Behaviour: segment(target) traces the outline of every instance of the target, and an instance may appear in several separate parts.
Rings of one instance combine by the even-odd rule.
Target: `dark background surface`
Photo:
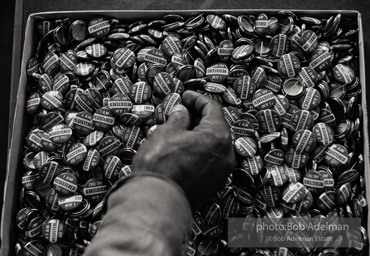
[[[7,146],[8,142],[8,131],[9,105],[11,82],[12,58],[13,36],[14,13],[15,5],[15,1],[4,1],[0,10],[0,15],[1,19],[0,24],[0,34],[1,32],[0,41],[1,56],[0,59],[0,82],[1,80],[0,87],[1,90],[0,95],[0,191],[1,209],[2,207],[3,189],[6,172],[6,164],[8,148]]]
[[[19,75],[19,71],[23,32],[28,15],[35,12],[58,11],[83,10],[137,10],[141,9],[146,10],[153,10],[160,9],[164,10],[211,9],[262,9],[282,9],[325,10],[356,10],[362,13],[365,45],[365,60],[370,61],[370,51],[366,48],[370,46],[370,0],[347,1],[343,0],[325,0],[305,1],[287,0],[283,1],[265,0],[252,1],[240,0],[193,0],[189,1],[183,0],[165,0],[161,1],[145,0],[102,0],[88,1],[84,0],[80,1],[76,0],[18,0],[16,3],[12,1],[3,1],[0,10],[1,17],[0,28],[1,35],[0,40],[1,61],[0,62],[1,87],[0,98],[0,114],[1,118],[0,125],[0,197],[2,200],[3,194],[3,188],[6,170],[6,164],[8,144],[8,121],[13,119],[12,112],[9,117],[9,109],[13,109],[15,105],[16,97],[12,96],[13,101],[10,103],[10,94],[15,95],[16,91],[11,89],[11,70],[13,66],[13,85],[16,85]],[[17,29],[13,36],[13,26],[15,25]],[[367,76],[369,79],[369,71],[367,71]],[[14,57],[12,62],[12,51]]]

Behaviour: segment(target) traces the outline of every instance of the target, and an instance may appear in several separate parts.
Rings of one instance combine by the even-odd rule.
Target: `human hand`
[[[139,149],[133,161],[133,167],[135,171],[151,171],[162,174],[170,178],[179,184],[183,189],[193,209],[197,209],[217,191],[223,187],[227,178],[235,167],[235,160],[229,127],[224,118],[221,106],[216,102],[200,94],[193,91],[187,91],[182,95],[183,105],[177,105],[172,109],[167,122],[156,129],[147,139]]]

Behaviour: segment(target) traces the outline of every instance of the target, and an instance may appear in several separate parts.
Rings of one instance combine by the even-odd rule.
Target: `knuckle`
[[[142,164],[147,165],[151,165],[152,161],[153,161],[154,157],[152,154],[148,153],[146,154],[144,154],[142,158]]]
[[[144,143],[136,155],[134,156],[133,161],[133,165],[137,165],[138,166],[147,164],[150,160],[148,152],[145,148],[146,145]]]
[[[175,124],[180,125],[182,125],[187,124],[188,120],[186,114],[187,113],[177,113],[174,120],[175,120]]]
[[[164,135],[169,133],[172,130],[170,124],[166,123],[159,125],[157,125],[156,131],[155,129],[155,134],[158,136],[164,136]]]
[[[224,147],[229,147],[227,146],[231,145],[232,140],[231,138],[231,134],[229,130],[225,130],[225,131],[215,133],[214,136],[214,140],[217,144],[218,145]]]
[[[151,146],[143,144],[145,145],[142,145],[143,150],[139,150],[137,154],[135,156],[133,160],[133,165],[135,169],[147,171],[151,171],[154,165],[157,158],[157,152],[154,150],[149,150],[150,147]]]

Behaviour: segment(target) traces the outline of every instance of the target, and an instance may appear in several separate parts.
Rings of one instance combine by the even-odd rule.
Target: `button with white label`
[[[277,66],[279,72],[282,76],[289,77],[294,77],[299,73],[297,72],[301,69],[301,65],[299,60],[294,54],[288,53],[290,54],[284,54],[279,60]]]
[[[255,140],[249,137],[239,137],[235,142],[234,146],[236,153],[242,156],[246,157],[255,155],[257,151],[257,144]]]
[[[338,144],[332,144],[325,152],[325,160],[327,164],[333,167],[339,167],[345,165],[348,161],[348,152],[347,148],[342,145]]]

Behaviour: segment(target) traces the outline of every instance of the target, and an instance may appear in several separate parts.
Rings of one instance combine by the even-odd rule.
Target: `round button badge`
[[[346,164],[349,158],[348,157],[348,152],[347,148],[339,144],[334,144],[330,146],[329,146],[327,150],[325,152],[325,160],[327,164],[333,167],[338,167],[342,166]]]
[[[324,123],[319,123],[315,124],[312,130],[312,135],[316,140],[319,143],[323,145],[327,145],[331,144],[334,140],[334,132],[330,126],[328,124]]]
[[[313,135],[311,131],[307,130],[299,130],[293,135],[292,140],[292,145],[296,151],[297,152],[301,154],[304,153],[308,153],[314,150],[316,144],[316,140]]]
[[[282,198],[285,202],[290,203],[296,203],[300,201],[304,198],[306,189],[305,190],[305,186],[302,183],[298,182],[296,183],[290,183],[283,192],[282,194]]]
[[[319,194],[323,192],[324,186],[324,181],[322,176],[320,172],[315,171],[311,171],[307,173],[306,173],[303,179],[303,183],[309,191],[313,193],[314,194]]]
[[[289,77],[294,77],[297,75],[299,70],[301,69],[301,65],[299,59],[293,54],[285,54],[279,59],[277,67],[279,72],[282,76]]]
[[[237,153],[242,156],[247,157],[249,156],[250,157],[255,155],[257,151],[257,144],[254,139],[253,139],[249,137],[241,137],[236,140],[234,146],[236,153]]]
[[[77,190],[77,179],[73,174],[67,173],[64,173],[60,174],[55,178],[53,183],[55,191],[61,196],[70,196],[74,194]]]
[[[280,127],[282,123],[280,115],[274,110],[268,109],[264,110],[262,110],[257,113],[256,117],[259,123],[259,130],[262,132],[267,132],[271,133],[277,131]]]

